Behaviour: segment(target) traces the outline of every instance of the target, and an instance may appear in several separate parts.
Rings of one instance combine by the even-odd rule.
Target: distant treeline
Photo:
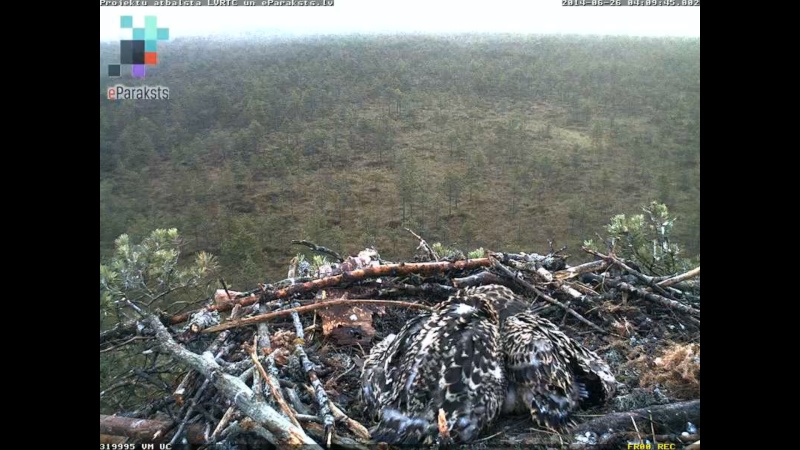
[[[187,240],[187,251],[206,250],[218,256],[225,279],[238,288],[248,288],[265,278],[281,278],[294,251],[290,239],[309,239],[343,253],[374,244],[385,258],[408,258],[417,244],[403,228],[408,226],[431,242],[440,241],[467,251],[474,248],[546,250],[548,239],[574,248],[599,233],[615,213],[635,213],[652,199],[666,203],[678,217],[674,233],[691,255],[699,251],[700,107],[700,39],[505,35],[501,36],[372,36],[256,39],[247,41],[175,40],[160,44],[158,65],[148,69],[146,80],[104,77],[106,64],[118,62],[117,44],[100,45],[100,256],[112,250],[114,237],[126,232],[138,238],[157,228],[176,227]],[[169,87],[169,100],[108,101],[105,88],[116,83]]]

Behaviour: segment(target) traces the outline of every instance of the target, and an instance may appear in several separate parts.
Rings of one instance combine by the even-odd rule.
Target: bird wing
[[[503,331],[503,347],[506,358],[506,368],[510,386],[509,391],[514,398],[507,398],[506,402],[513,402],[517,410],[521,407],[529,408],[534,420],[540,424],[561,430],[570,424],[570,412],[591,395],[586,384],[600,379],[594,371],[603,371],[601,359],[564,334],[550,321],[527,312],[511,316],[505,323]],[[610,375],[607,364],[605,374]]]
[[[499,352],[499,337],[496,317],[477,307],[454,300],[444,302],[418,326],[406,327],[389,346],[389,355],[384,360],[386,385],[382,388],[391,393],[383,398],[381,420],[373,434],[373,439],[393,443],[416,444],[433,440],[438,433],[437,419],[439,408],[444,411],[450,437],[457,442],[467,442],[477,436],[484,426],[498,414],[502,397],[504,378]],[[396,371],[390,376],[389,362]]]
[[[396,399],[399,393],[394,387],[403,376],[404,372],[403,365],[407,355],[413,351],[412,347],[414,338],[424,324],[426,320],[430,318],[430,314],[423,314],[412,319],[404,325],[396,335],[390,335],[373,347],[363,366],[361,379],[362,395],[368,414],[378,416],[383,406],[392,402]]]

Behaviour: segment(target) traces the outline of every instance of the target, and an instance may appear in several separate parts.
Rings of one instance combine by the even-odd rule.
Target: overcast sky
[[[651,36],[700,36],[700,7],[564,7],[559,0],[335,0],[335,5],[328,7],[277,6],[239,7],[108,7],[100,7],[100,40],[130,39],[130,30],[121,32],[119,16],[132,14],[136,28],[143,26],[145,15],[157,15],[158,26],[170,28],[170,38],[191,36],[236,35],[252,32],[302,35],[306,34],[393,33],[404,32],[421,33],[501,32],[543,34],[597,34]]]

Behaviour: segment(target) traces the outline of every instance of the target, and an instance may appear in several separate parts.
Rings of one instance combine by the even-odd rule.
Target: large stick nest
[[[101,398],[135,391],[148,393],[135,410],[119,410],[112,416],[100,414],[102,442],[169,442],[194,448],[232,449],[302,447],[363,449],[374,446],[367,430],[371,425],[358,398],[361,365],[372,344],[399,330],[408,319],[463,287],[486,284],[503,284],[531,302],[532,308],[607,361],[621,385],[617,394],[604,408],[578,412],[578,426],[564,435],[536,428],[529,417],[503,417],[474,446],[481,448],[519,446],[549,448],[618,448],[629,443],[672,443],[677,448],[699,443],[700,331],[699,271],[660,278],[648,277],[613,255],[593,254],[597,260],[570,268],[563,253],[551,251],[548,255],[495,253],[479,259],[441,258],[421,240],[422,260],[397,265],[381,260],[374,250],[346,258],[310,243],[298,242],[333,258],[334,262],[319,268],[295,267],[292,278],[246,292],[218,289],[214,302],[192,313],[173,316],[141,314],[141,320],[121,324],[100,334],[101,353],[146,354],[145,363],[101,387]]]

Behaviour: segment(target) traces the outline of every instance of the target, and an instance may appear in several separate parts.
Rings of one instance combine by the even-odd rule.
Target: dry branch
[[[667,287],[695,277],[700,275],[700,267],[696,268],[684,273],[660,282],[657,284],[662,287]]]
[[[276,411],[264,403],[253,400],[253,392],[239,378],[226,374],[210,354],[206,352],[202,357],[184,348],[175,342],[161,322],[155,317],[151,317],[145,321],[155,330],[157,338],[162,347],[174,357],[210,379],[219,392],[229,399],[244,413],[264,426],[274,437],[273,444],[280,447],[295,448],[300,448],[304,446],[315,449],[320,449],[319,445],[312,439],[306,435],[302,428],[297,427]]]
[[[215,441],[217,437],[228,425],[233,417],[235,412],[236,411],[234,407],[229,407],[226,411],[221,419],[215,428],[210,437],[210,441]]]
[[[608,267],[608,262],[604,260],[598,260],[587,263],[554,272],[554,280],[560,281],[576,277],[583,273],[600,271]]]
[[[605,256],[584,247],[584,250],[602,258],[608,259],[612,261],[617,265],[638,279],[663,296],[672,300],[676,299],[661,286],[655,283],[654,278],[646,275],[634,269],[627,264],[622,259],[618,258],[612,254]]]
[[[537,295],[546,301],[561,308],[581,322],[589,326],[599,332],[605,334],[609,331],[604,330],[581,315],[566,305],[554,299],[546,294],[535,286],[528,282],[515,276],[512,272],[499,261],[495,259],[495,263],[494,267],[500,270],[504,274],[509,277],[515,282],[527,290]]]
[[[255,367],[258,372],[265,381],[269,388],[273,398],[283,412],[296,427],[301,427],[292,410],[283,398],[280,388],[274,381],[270,375],[265,370],[259,360],[256,351],[255,342],[253,346],[246,346],[245,350],[248,352]]]
[[[652,420],[658,431],[683,430],[689,421],[699,424],[700,412],[700,399],[663,405],[656,405],[635,410],[608,414],[580,424],[574,429],[573,433],[581,433],[587,431],[593,431],[601,434],[610,428],[615,430],[626,429],[631,425],[631,419]]]
[[[328,277],[312,280],[291,285],[285,288],[264,291],[261,295],[260,300],[265,301],[287,298],[295,294],[306,293],[312,293],[324,288],[335,287],[348,283],[376,277],[386,277],[405,276],[415,274],[426,276],[451,271],[472,270],[492,265],[489,258],[479,258],[451,262],[447,261],[420,263],[409,263],[389,264],[359,269]],[[234,297],[234,301],[227,304],[207,306],[205,310],[223,312],[231,309],[235,303],[246,307],[255,303],[260,299],[251,295],[255,292],[249,291]],[[165,318],[166,323],[173,324],[185,322],[193,314],[199,311],[192,311]]]
[[[589,274],[588,276],[594,281],[596,281],[607,287],[616,288],[645,299],[659,304],[668,308],[698,317],[700,316],[700,310],[674,300],[669,299],[636,287],[619,280]]]
[[[371,436],[367,428],[359,422],[351,418],[334,403],[330,401],[330,407],[336,421],[338,422],[343,421],[350,431],[361,439],[369,440]],[[311,387],[304,385],[306,390],[309,395],[314,396],[316,395],[314,391]]]
[[[404,228],[407,231],[420,241],[419,245],[417,248],[418,251],[421,248],[425,250],[430,258],[435,261],[439,261],[439,256],[429,245],[423,238],[408,228]]]
[[[318,405],[318,414],[322,417],[322,421],[324,426],[324,441],[329,449],[330,448],[332,436],[336,434],[334,427],[335,423],[333,415],[330,408],[330,404],[328,396],[323,386],[316,373],[314,364],[309,359],[303,347],[304,335],[302,324],[296,311],[292,311],[292,317],[295,325],[298,342],[295,348],[295,352],[299,359],[304,370],[307,374],[312,384],[314,391],[314,395]]]
[[[476,274],[461,278],[452,278],[453,285],[457,288],[461,288],[491,284],[505,284],[506,280],[491,272],[485,271]]]
[[[376,447],[373,442],[369,445],[347,437],[335,435],[331,436],[331,443],[337,446],[337,447],[349,450],[370,450],[381,449],[380,445]],[[325,440],[325,433],[324,428],[321,424],[310,422],[304,425],[308,433],[321,440]]]
[[[163,442],[164,433],[174,425],[170,422],[166,422],[155,420],[149,420],[117,416],[112,416],[100,414],[100,433],[102,434],[127,437],[138,443]],[[199,424],[190,424],[186,429],[186,437],[189,443],[195,445],[201,445],[206,443],[203,426]],[[159,435],[158,439],[153,437]]]
[[[211,333],[244,326],[256,324],[268,321],[278,317],[290,315],[294,313],[307,312],[323,308],[340,305],[346,305],[369,304],[384,306],[393,306],[411,308],[426,310],[431,310],[428,306],[416,303],[386,300],[354,299],[339,299],[290,308],[256,316],[226,322],[203,330],[203,333]]]
[[[449,271],[470,270],[491,265],[489,258],[478,258],[451,262],[445,261],[421,263],[410,263],[390,264],[359,269],[332,276],[293,285],[283,289],[264,292],[261,297],[261,301],[268,301],[283,298],[287,298],[295,294],[316,292],[320,289],[337,286],[374,277],[392,277],[416,274],[428,276]]]

